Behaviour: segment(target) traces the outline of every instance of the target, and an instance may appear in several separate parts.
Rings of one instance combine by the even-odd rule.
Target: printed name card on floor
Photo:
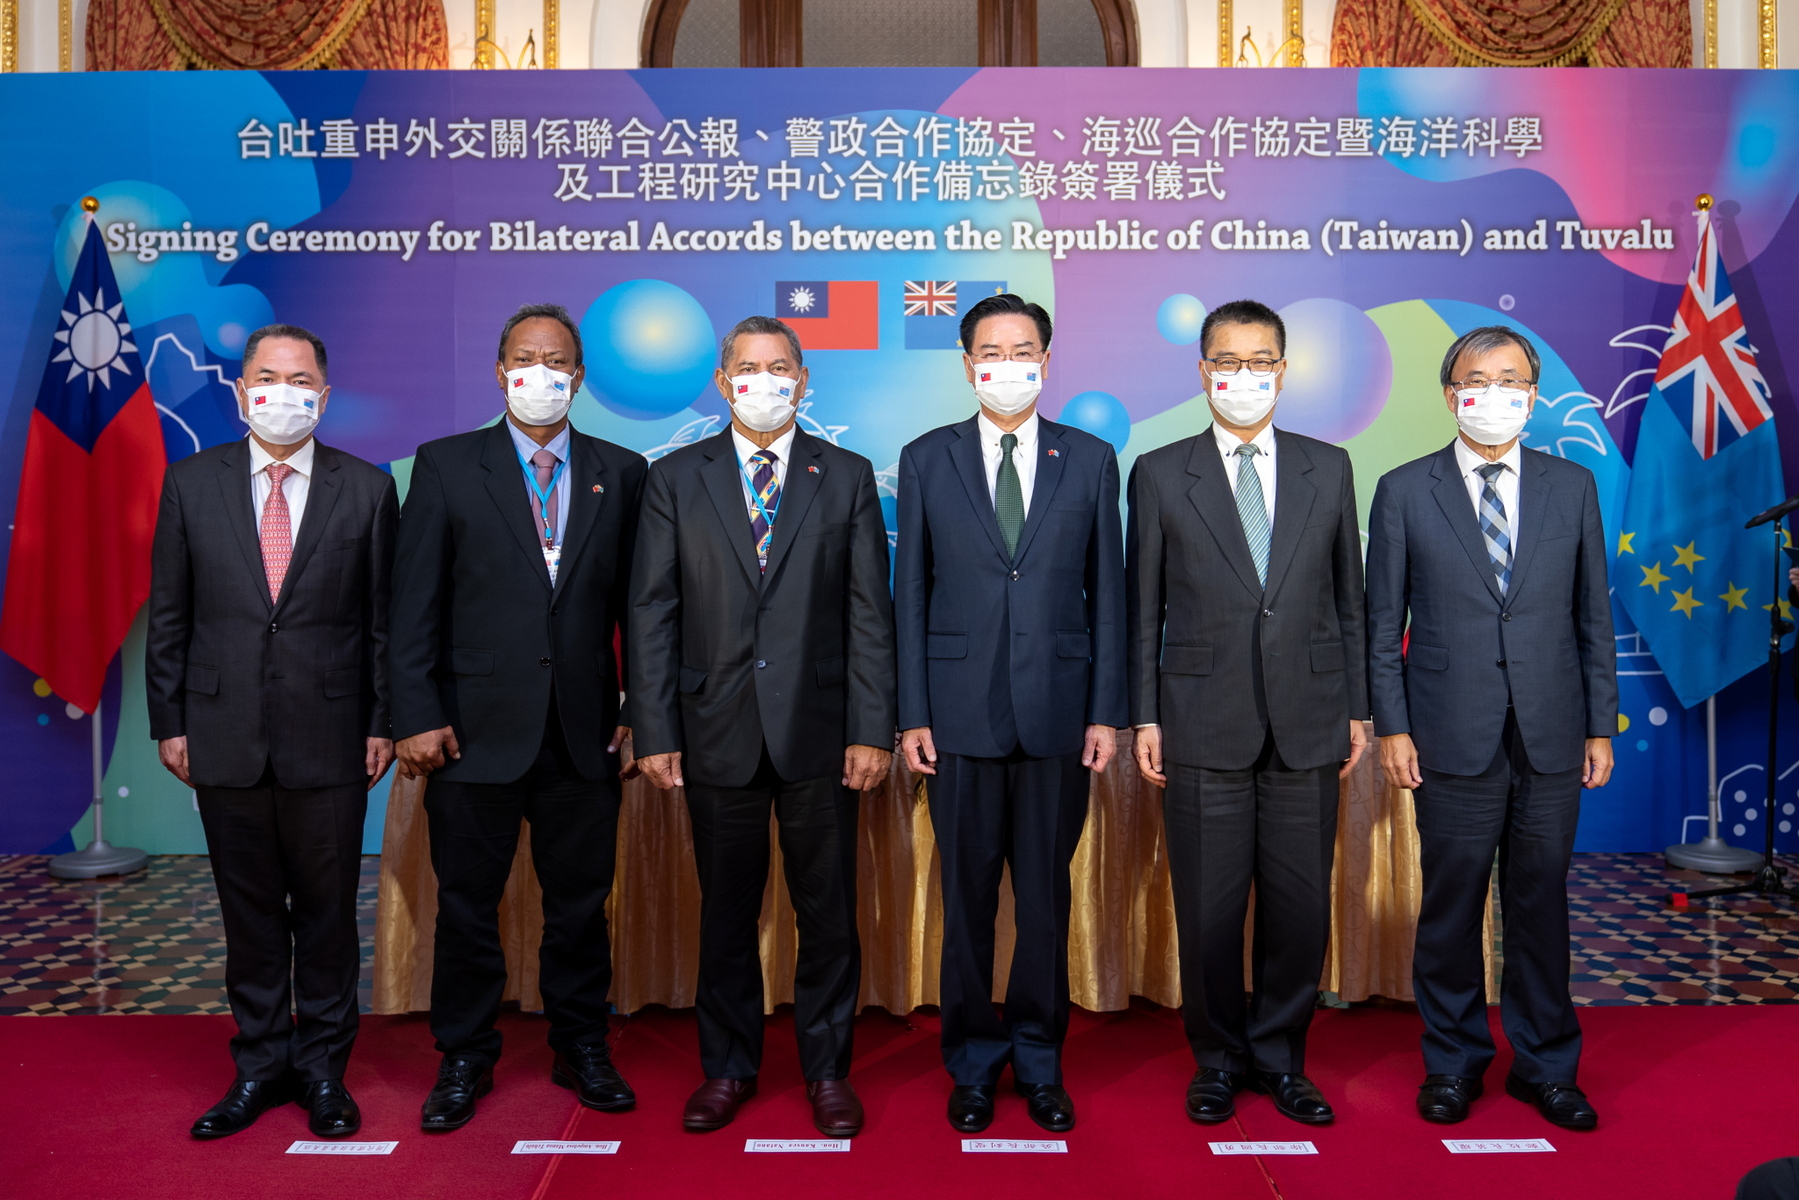
[[[1318,1155],[1317,1147],[1311,1141],[1229,1141],[1208,1143],[1214,1155]]]
[[[1443,1139],[1443,1143],[1451,1154],[1527,1153],[1554,1152],[1556,1148],[1543,1138],[1527,1139]]]
[[[565,1141],[553,1140],[531,1141],[516,1141],[511,1153],[515,1155],[530,1154],[616,1154],[622,1144],[618,1141]]]
[[[745,1153],[815,1153],[848,1152],[852,1148],[849,1139],[747,1139],[745,1146]]]
[[[294,1141],[285,1153],[345,1156],[388,1155],[395,1151],[398,1141],[344,1141],[336,1142],[314,1141]]]
[[[970,1139],[962,1139],[962,1148],[964,1153],[1068,1153],[1067,1142],[1063,1140]]]

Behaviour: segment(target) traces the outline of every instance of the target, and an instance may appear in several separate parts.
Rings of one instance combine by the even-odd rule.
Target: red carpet
[[[1799,1151],[1799,1131],[1785,1102],[1744,1103],[1751,1079],[1780,1090],[1799,1068],[1792,1007],[1723,1007],[1606,1007],[1582,1011],[1587,1046],[1581,1081],[1602,1113],[1602,1128],[1586,1135],[1557,1130],[1500,1091],[1504,1053],[1471,1120],[1455,1128],[1427,1126],[1411,1110],[1419,1075],[1416,1017],[1399,1011],[1322,1012],[1313,1030],[1311,1071],[1341,1114],[1334,1126],[1310,1130],[1280,1118],[1265,1097],[1243,1096],[1237,1123],[1206,1129],[1186,1121],[1180,1103],[1192,1069],[1173,1013],[1144,1008],[1113,1015],[1076,1014],[1066,1062],[1081,1120],[1064,1155],[965,1155],[941,1116],[949,1085],[938,1061],[933,1020],[869,1014],[859,1025],[856,1079],[870,1124],[849,1154],[744,1154],[745,1138],[813,1138],[787,1017],[772,1020],[761,1093],[727,1131],[691,1136],[679,1129],[680,1105],[699,1078],[692,1016],[653,1010],[625,1024],[616,1057],[643,1099],[635,1113],[588,1113],[550,1082],[540,1019],[511,1016],[496,1088],[467,1129],[434,1138],[417,1132],[417,1110],[436,1062],[422,1018],[366,1018],[349,1081],[365,1112],[364,1140],[399,1140],[391,1157],[324,1158],[283,1154],[291,1141],[310,1137],[298,1107],[275,1109],[248,1132],[212,1144],[189,1140],[185,1127],[229,1083],[229,1018],[193,1016],[13,1017],[0,1024],[0,1195],[31,1199],[98,1190],[142,1200],[210,1200],[214,1197],[553,1200],[592,1196],[780,1198],[826,1189],[869,1200],[1020,1195],[1312,1200],[1429,1196],[1453,1200],[1648,1197],[1727,1200],[1739,1175],[1758,1162]],[[1440,1142],[1444,1138],[1548,1138],[1555,1154],[1451,1156]],[[1317,1157],[1214,1157],[1208,1141],[1312,1139]],[[511,1156],[515,1139],[622,1140],[616,1156]],[[989,1138],[1044,1138],[1007,1090]]]

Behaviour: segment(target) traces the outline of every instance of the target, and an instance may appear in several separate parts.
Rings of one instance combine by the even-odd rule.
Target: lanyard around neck
[[[752,504],[767,525],[772,529],[781,503],[781,496],[777,496],[773,510],[767,507],[756,486],[753,473],[747,461],[742,464],[741,469],[746,479]],[[771,477],[775,477],[774,462],[764,459],[770,469]],[[778,476],[775,480],[778,486]]]
[[[536,467],[514,446],[524,471],[526,483],[539,500],[539,511],[543,524],[543,537],[546,544],[555,544],[555,535],[550,514],[550,501],[555,492],[566,466],[566,461],[559,460],[552,474],[552,478],[547,486],[539,486],[535,474]]]

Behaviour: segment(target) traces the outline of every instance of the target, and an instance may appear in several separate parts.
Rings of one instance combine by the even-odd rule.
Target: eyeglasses
[[[1040,362],[1044,352],[1032,350],[1019,350],[1008,354],[995,351],[987,351],[971,356],[974,361],[981,363],[992,363],[1009,360],[1023,362]]]
[[[1535,385],[1535,381],[1524,379],[1509,374],[1492,379],[1477,375],[1465,380],[1450,382],[1449,386],[1455,390],[1473,389],[1481,390],[1494,385],[1509,388],[1527,389]]]
[[[1263,377],[1271,375],[1283,360],[1259,358],[1245,360],[1233,357],[1204,358],[1216,373],[1233,374],[1242,369],[1247,368],[1252,376]]]

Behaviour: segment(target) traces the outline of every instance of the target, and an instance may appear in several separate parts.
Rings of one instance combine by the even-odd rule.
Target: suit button
[[[1010,573],[1009,578],[1013,581],[1017,581],[1020,577],[1019,572],[1015,570]]]
[[[279,630],[277,624],[271,623],[268,627],[268,631],[271,633],[275,633]]]
[[[765,660],[757,660],[754,666],[758,669],[762,669],[765,668],[767,664]]]
[[[544,657],[539,659],[539,665],[542,667],[550,667],[552,664],[552,659],[548,657]]]
[[[1274,615],[1271,609],[1264,609],[1262,614],[1265,618],[1270,617]]]
[[[1508,622],[1512,620],[1512,615],[1508,612],[1504,612],[1501,617],[1502,621]]]
[[[1502,659],[1496,661],[1496,666],[1501,669],[1505,669],[1507,665],[1506,660]]]

